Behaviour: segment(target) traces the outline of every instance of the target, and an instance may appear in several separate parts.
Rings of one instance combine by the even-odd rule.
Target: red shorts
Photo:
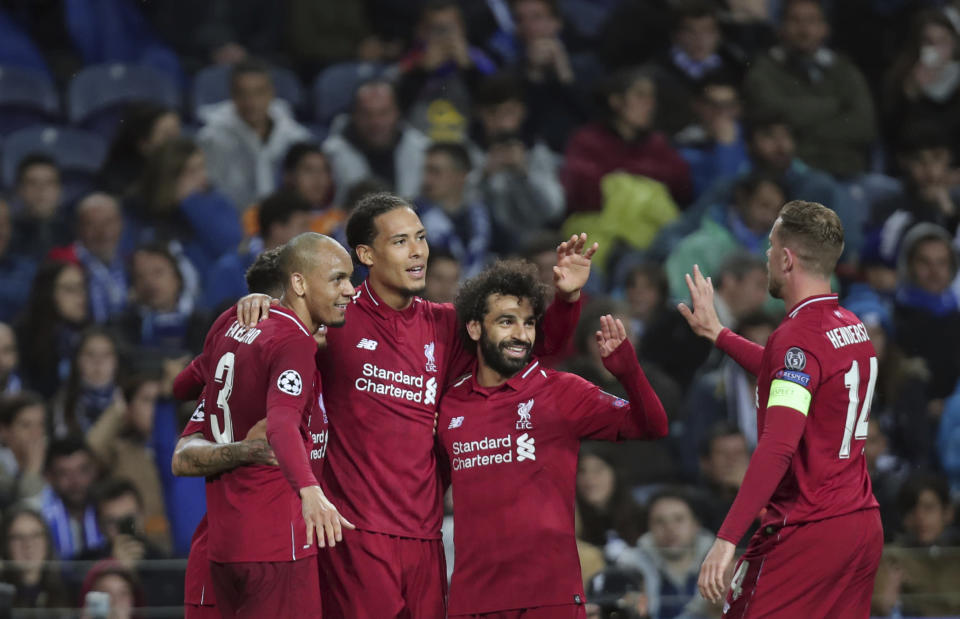
[[[446,615],[446,593],[447,589],[445,557],[441,540],[404,538],[363,531],[344,529],[343,541],[332,548],[321,549],[318,555],[321,594],[326,619],[392,619],[397,618],[444,619]]]
[[[571,605],[537,607],[525,609],[502,611],[488,613],[464,615],[450,615],[450,619],[586,619],[586,610],[584,605]]]
[[[321,601],[318,584],[317,563],[313,556],[301,560],[289,562],[258,562],[224,563],[210,562],[210,573],[216,596],[218,610],[223,618],[303,617],[321,617]]]
[[[217,607],[197,604],[184,604],[184,619],[220,619],[221,615]]]
[[[738,619],[769,617],[834,617],[848,619],[869,618],[875,577],[883,549],[883,533],[878,509],[869,509],[817,522],[787,526],[768,534],[762,528],[754,535],[738,564],[726,600],[723,618]]]

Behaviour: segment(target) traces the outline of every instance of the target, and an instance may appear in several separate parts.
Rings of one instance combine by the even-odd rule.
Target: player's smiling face
[[[482,325],[476,322],[469,323],[468,331],[473,339],[479,341],[481,361],[504,378],[512,377],[529,363],[536,334],[536,319],[530,299],[494,294],[488,297],[488,310]]]
[[[317,256],[314,268],[304,275],[307,292],[306,298],[308,310],[314,322],[318,325],[324,325],[328,327],[338,327],[344,325],[346,308],[355,292],[350,280],[352,265],[349,255],[340,247],[325,250]]]
[[[374,221],[377,233],[372,246],[362,246],[361,258],[370,268],[370,278],[383,287],[410,296],[421,294],[425,288],[426,264],[429,254],[424,226],[414,211],[407,207],[393,209],[376,217]]]

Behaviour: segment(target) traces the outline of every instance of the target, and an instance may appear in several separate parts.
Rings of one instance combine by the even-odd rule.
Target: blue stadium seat
[[[364,62],[345,62],[329,66],[318,75],[313,86],[313,91],[315,110],[315,118],[317,122],[326,125],[338,114],[348,109],[355,89],[362,81],[382,75],[384,68],[380,64]]]
[[[198,108],[227,100],[230,95],[230,75],[233,67],[226,65],[212,65],[199,71],[194,78],[193,87],[192,113],[196,118]],[[305,102],[305,96],[304,89],[299,79],[293,71],[282,67],[271,67],[271,73],[278,98],[286,100],[294,110],[301,110]]]
[[[5,186],[10,187],[14,185],[17,166],[24,157],[34,153],[44,153],[54,157],[61,169],[61,177],[64,188],[65,199],[69,202],[93,188],[95,177],[106,155],[107,141],[98,134],[78,129],[48,125],[31,127],[14,132],[3,141],[3,180]]]
[[[103,64],[84,68],[71,79],[68,90],[68,114],[71,124],[97,132],[109,140],[127,104],[136,101],[151,101],[179,109],[181,102],[181,94],[178,86],[169,75],[151,67],[125,64]]]
[[[52,81],[43,73],[16,67],[0,66],[0,135],[5,135],[28,126],[47,123],[57,120],[60,110],[58,94]]]

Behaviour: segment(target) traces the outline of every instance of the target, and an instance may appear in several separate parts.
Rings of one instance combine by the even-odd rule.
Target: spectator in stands
[[[690,445],[705,447],[718,423],[725,423],[742,434],[745,438],[747,448],[751,450],[756,446],[759,435],[755,415],[755,401],[756,377],[724,358],[717,367],[708,367],[694,382],[686,398],[684,422],[678,436],[680,451],[679,460],[685,472],[692,477],[702,470],[702,460],[685,448]],[[743,316],[738,320],[737,333],[757,344],[764,346],[779,322],[770,315],[760,311],[755,306],[753,313]],[[721,520],[727,514],[724,510],[719,515]]]
[[[285,156],[282,168],[283,186],[297,191],[311,206],[313,217],[310,230],[321,234],[330,235],[345,223],[346,216],[345,211],[332,203],[335,191],[330,163],[320,147],[313,143],[299,143],[292,146]]]
[[[537,265],[540,282],[548,288],[548,300],[552,301],[554,283],[553,282],[553,267],[556,263],[556,249],[565,239],[555,231],[544,230],[540,232],[529,241],[521,250],[521,254],[524,259]]]
[[[0,507],[4,507],[22,500],[36,500],[46,484],[44,477],[44,466],[47,450],[47,410],[43,400],[37,395],[27,391],[0,399]]]
[[[750,454],[746,438],[736,425],[727,421],[719,421],[712,426],[709,433],[699,446],[699,456],[700,476],[705,502],[705,524],[711,530],[718,530],[731,506],[742,483],[750,460]]]
[[[567,148],[563,181],[566,193],[568,212],[603,210],[604,200],[601,183],[606,175],[612,172],[622,172],[647,177],[665,184],[677,203],[686,204],[691,195],[690,167],[672,147],[662,133],[653,130],[656,103],[654,82],[649,75],[634,69],[623,69],[606,78],[603,89],[605,112],[603,122],[590,124],[578,130],[571,138]]]
[[[241,211],[276,188],[276,172],[290,145],[310,139],[310,132],[295,121],[284,102],[276,99],[271,75],[267,64],[253,60],[246,60],[234,66],[230,78],[231,100],[213,106],[208,115],[204,126],[198,134],[198,140],[206,156],[214,186],[226,194]]]
[[[15,332],[9,324],[0,322],[0,396],[14,395],[20,392],[22,388],[22,379],[19,374],[19,356]]]
[[[483,51],[469,45],[461,11],[455,0],[430,0],[424,4],[417,30],[417,44],[398,64],[399,74],[397,92],[401,108],[409,121],[434,141],[461,141],[465,136],[469,124],[473,94],[483,76],[494,72],[496,67]]]
[[[490,247],[492,236],[492,225],[488,208],[484,204],[471,200],[468,195],[467,179],[471,169],[469,154],[462,144],[441,142],[432,144],[428,149],[425,161],[421,197],[414,201],[431,247],[447,249],[457,258],[466,277],[471,277],[479,272],[490,259]]]
[[[675,137],[681,154],[691,167],[695,199],[720,179],[735,177],[741,169],[749,165],[748,148],[740,121],[741,111],[740,95],[736,84],[723,77],[708,77],[700,82],[693,96],[692,108],[697,118],[695,122],[685,127]]]
[[[84,272],[77,266],[70,263],[48,261],[40,266],[31,286],[29,299],[16,328],[19,351],[20,365],[25,383],[45,397],[51,397],[67,377],[70,363],[82,330],[88,322],[87,294]]]
[[[41,514],[32,508],[21,505],[13,508],[4,514],[2,532],[0,536],[0,582],[12,584],[16,589],[10,607],[20,609],[65,608],[73,605],[56,565],[51,562],[56,559],[50,531]]]
[[[565,150],[569,136],[588,119],[589,102],[584,95],[583,83],[594,80],[595,75],[579,75],[583,70],[574,66],[567,44],[564,40],[564,25],[555,0],[517,0],[512,3],[512,14],[519,46],[517,63],[519,67],[527,109],[531,110],[530,124],[534,134],[545,139],[547,144],[554,152],[561,153]]]
[[[98,562],[92,567],[85,577],[81,591],[81,600],[86,599],[87,594],[94,592],[108,593],[110,611],[107,619],[133,619],[139,616],[135,609],[144,606],[146,602],[143,584],[132,569],[113,559],[106,559]],[[90,614],[84,614],[81,619],[94,619]],[[154,584],[151,579],[150,585],[152,590]]]
[[[960,358],[955,353],[960,347],[960,310],[956,294],[950,287],[957,273],[958,260],[951,236],[942,228],[934,224],[922,223],[913,227],[904,238],[898,261],[898,286],[896,295],[894,320],[897,342],[906,355],[924,358],[931,375],[928,393],[933,400],[940,400],[952,393],[960,375]],[[932,408],[939,405],[935,402],[931,402]]]
[[[910,469],[906,464],[889,451],[889,439],[883,427],[882,420],[872,418],[868,428],[868,433],[864,448],[864,455],[871,481],[872,490],[879,504],[884,533],[884,539],[888,542],[893,539],[901,524],[897,518],[897,506],[898,494]]]
[[[564,370],[575,374],[597,385],[602,389],[619,397],[626,397],[626,393],[613,376],[602,364],[595,337],[596,326],[601,315],[610,314],[624,322],[628,337],[633,343],[634,339],[630,326],[628,306],[621,301],[605,297],[592,298],[586,303],[573,337],[574,349],[564,364]]]
[[[523,244],[541,229],[555,224],[563,212],[564,202],[563,188],[558,177],[559,164],[557,158],[547,145],[530,131],[527,121],[528,115],[519,82],[507,74],[498,74],[487,78],[480,84],[475,101],[479,122],[475,123],[470,146],[471,156],[478,173],[477,188],[485,204],[490,207],[495,229],[495,250],[506,251]]]
[[[19,252],[41,258],[51,247],[66,242],[69,232],[63,208],[63,193],[59,167],[53,158],[45,154],[34,154],[26,157],[20,161],[17,168],[14,230]]]
[[[782,115],[789,123],[797,139],[797,153],[803,161],[840,178],[850,178],[867,170],[867,152],[876,136],[876,121],[871,93],[863,76],[853,63],[825,46],[830,28],[820,0],[788,0],[784,2],[779,45],[755,60],[743,83],[747,108],[753,113],[770,113]]]
[[[708,552],[713,535],[702,527],[690,499],[683,490],[667,489],[655,494],[648,502],[648,532],[642,536],[636,546],[623,552],[615,564],[619,567],[641,571],[650,585],[646,588],[651,595],[651,606],[659,609],[657,616],[663,619],[671,619],[680,615],[688,604],[695,602],[699,595],[697,591],[697,580],[701,563]]]
[[[585,606],[586,619],[602,619],[612,616],[621,616],[631,619],[649,619],[649,601],[646,592],[646,585],[642,574],[616,568],[608,568],[590,577],[585,575],[586,580],[585,593],[589,601]]]
[[[418,130],[406,124],[401,115],[394,86],[385,79],[374,79],[361,84],[354,94],[349,120],[340,126],[335,122],[330,135],[323,145],[323,151],[328,156],[336,189],[334,204],[345,204],[346,193],[353,184],[363,179],[374,177],[381,179],[397,194],[407,197],[415,195],[420,189],[425,151],[429,144],[428,138]]]
[[[705,0],[684,0],[675,4],[673,10],[672,45],[667,52],[654,61],[655,73],[658,89],[658,112],[656,126],[671,137],[694,121],[693,100],[704,81],[723,75],[727,80],[738,80],[743,69],[740,63],[724,45],[716,3]]]
[[[868,281],[875,288],[884,292],[892,292],[896,280],[896,260],[904,235],[916,222],[927,222],[939,225],[955,236],[960,235],[960,186],[953,177],[951,149],[954,145],[942,127],[934,125],[905,131],[898,150],[898,161],[903,174],[903,189],[895,194],[874,204],[863,253],[863,260],[868,266]]]
[[[65,384],[55,397],[52,406],[53,413],[52,418],[53,435],[58,438],[74,434],[86,434],[101,415],[113,402],[117,395],[117,378],[121,363],[117,341],[109,330],[96,326],[88,328],[81,333],[70,367],[70,373]]]
[[[343,3],[336,0],[292,0],[289,4],[289,38],[291,54],[300,74],[313,77],[320,70],[331,64],[350,61],[362,61],[373,62],[381,60],[389,50],[385,48],[385,43],[372,31],[368,17],[369,9],[365,3]]]
[[[828,206],[837,212],[844,226],[845,236],[844,259],[851,259],[857,256],[862,243],[862,234],[856,222],[860,221],[854,211],[855,207],[843,187],[826,173],[809,166],[798,158],[794,132],[783,116],[775,114],[750,115],[746,124],[750,163],[735,177],[720,177],[703,193],[689,214],[704,213],[716,204],[729,204],[734,200],[736,184],[754,171],[768,174],[778,178],[786,192],[785,200],[799,199],[818,202]]]
[[[264,200],[256,211],[260,235],[249,240],[236,252],[227,254],[218,260],[208,275],[204,291],[204,306],[209,309],[217,309],[225,302],[231,303],[248,293],[247,287],[244,277],[247,270],[263,251],[279,247],[299,234],[310,231],[313,218],[310,205],[301,194],[290,189],[282,189]]]
[[[627,275],[624,291],[625,299],[629,308],[631,331],[641,338],[657,316],[663,309],[669,297],[669,289],[666,275],[661,264],[657,263],[647,262],[634,267]]]
[[[30,288],[37,266],[35,259],[27,255],[14,250],[12,241],[13,231],[12,215],[10,210],[9,203],[0,196],[0,320],[9,321],[17,317],[27,300]]]
[[[48,485],[42,493],[42,513],[51,530],[56,555],[63,559],[73,559],[86,550],[99,547],[103,540],[97,521],[95,508],[92,501],[91,490],[98,474],[94,456],[82,437],[73,436],[53,441],[48,450],[46,462],[46,474]]]
[[[887,139],[896,142],[904,128],[917,122],[928,123],[937,128],[946,142],[954,148],[954,154],[960,154],[956,147],[960,142],[960,38],[956,25],[942,9],[928,9],[917,14],[906,42],[888,75],[883,99],[884,123]]]
[[[181,136],[181,121],[177,112],[160,104],[152,102],[137,102],[131,104],[126,113],[121,119],[97,179],[98,188],[120,198],[126,198],[133,190],[136,182],[142,173],[148,157],[158,146],[171,139]]]
[[[118,321],[118,325],[126,341],[138,346],[141,354],[169,358],[198,353],[202,345],[208,323],[206,312],[196,309],[193,302],[185,293],[183,278],[176,259],[164,244],[146,244],[136,249],[131,260],[131,284],[132,292],[131,305]]]
[[[899,507],[905,533],[898,541],[899,545],[910,547],[955,546],[960,544],[960,533],[953,527],[954,511],[950,497],[948,484],[945,478],[937,474],[918,472],[907,479],[901,489],[899,496]]]
[[[190,138],[182,137],[169,140],[157,148],[150,156],[135,193],[128,202],[126,209],[134,237],[140,242],[163,242],[169,244],[184,274],[188,294],[195,299],[199,291],[199,274],[205,273],[221,256],[236,249],[243,237],[239,216],[228,198],[210,185],[204,153]]]
[[[612,452],[597,445],[585,445],[581,450],[578,462],[577,479],[577,508],[581,524],[579,539],[604,549],[607,561],[613,561],[627,548],[635,545],[642,531],[642,511],[632,498]]]
[[[757,172],[740,180],[736,185],[733,202],[728,205],[714,207],[703,218],[700,228],[682,240],[671,253],[666,262],[667,275],[673,297],[681,299],[686,298],[684,274],[689,273],[695,263],[706,275],[718,274],[718,269],[726,258],[739,249],[757,256],[763,256],[769,246],[769,233],[782,206],[786,201],[784,188],[776,177],[762,172]]]
[[[441,248],[431,248],[427,263],[426,282],[423,297],[436,303],[452,303],[455,299],[461,278],[461,266],[459,260],[448,250]]]
[[[77,206],[75,214],[77,239],[73,244],[62,251],[62,258],[80,263],[86,274],[91,318],[95,323],[102,324],[124,311],[128,300],[128,284],[125,260],[120,248],[124,229],[124,222],[120,205],[113,196],[101,192],[95,192],[82,199]]]
[[[101,546],[89,549],[81,556],[82,560],[112,559],[133,572],[141,582],[147,582],[151,584],[146,590],[146,602],[152,606],[173,606],[182,601],[183,581],[167,570],[153,570],[145,562],[163,559],[169,556],[147,538],[145,530],[146,517],[143,498],[133,483],[124,478],[117,477],[105,480],[93,490],[98,521],[104,536]]]

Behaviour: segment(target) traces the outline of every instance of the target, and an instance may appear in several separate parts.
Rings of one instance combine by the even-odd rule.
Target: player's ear
[[[305,296],[305,280],[302,274],[298,273],[293,273],[290,277],[290,288],[296,296]]]
[[[466,327],[468,334],[473,341],[479,341],[481,337],[482,331],[482,327],[480,321],[472,320],[466,323]]]
[[[358,258],[361,263],[368,267],[373,265],[372,247],[364,244],[359,244],[355,249]]]

